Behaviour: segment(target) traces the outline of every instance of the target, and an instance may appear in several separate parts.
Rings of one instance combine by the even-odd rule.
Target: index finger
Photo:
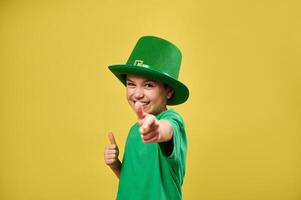
[[[145,115],[142,104],[141,103],[137,101],[135,104],[135,109],[138,119],[138,120],[142,120],[145,116]]]

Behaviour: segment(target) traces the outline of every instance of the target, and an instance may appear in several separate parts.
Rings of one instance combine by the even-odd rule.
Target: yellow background
[[[126,102],[124,88],[108,70],[107,65],[125,63],[138,38],[143,35],[153,35],[165,38],[173,42],[182,50],[183,58],[180,79],[190,87],[191,95],[188,102],[174,108],[182,114],[186,123],[189,142],[186,176],[183,187],[183,199],[226,200],[301,200],[301,194],[301,89],[301,24],[301,1],[249,0],[220,0],[152,1],[141,0],[121,1],[92,1],[33,1],[1,0],[0,6],[0,200],[87,200],[114,199],[117,189],[118,181],[103,161],[103,150],[108,141],[107,132],[114,132],[122,153],[128,129],[136,119]]]

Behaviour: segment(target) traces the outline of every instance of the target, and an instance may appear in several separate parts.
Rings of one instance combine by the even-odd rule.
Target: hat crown
[[[180,50],[173,44],[166,40],[157,37],[151,36],[144,36],[139,39],[130,56],[127,62],[128,65],[137,65],[143,67],[149,68],[158,72],[163,73],[175,79],[178,79],[181,63],[182,56]]]

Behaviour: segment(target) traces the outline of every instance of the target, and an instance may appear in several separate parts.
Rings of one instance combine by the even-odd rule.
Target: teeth
[[[147,105],[149,103],[147,102],[138,102],[141,103],[143,105]],[[134,105],[136,102],[138,101],[134,101]]]

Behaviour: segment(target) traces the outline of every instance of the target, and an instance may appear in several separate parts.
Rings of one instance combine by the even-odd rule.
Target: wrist
[[[108,166],[112,169],[119,169],[121,165],[121,161],[117,158],[116,162]]]

